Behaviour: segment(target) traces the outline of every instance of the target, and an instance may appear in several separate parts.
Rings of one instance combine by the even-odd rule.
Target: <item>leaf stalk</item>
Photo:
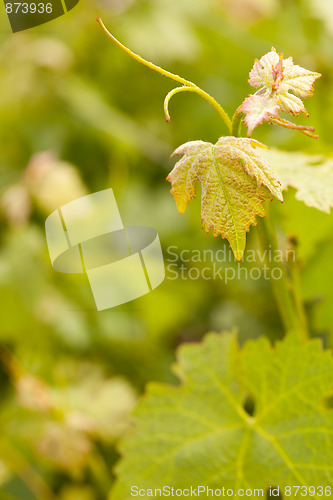
[[[286,262],[277,261],[273,263],[280,271],[281,279],[275,279],[272,275],[270,280],[272,287],[275,300],[282,322],[286,332],[293,331],[298,333],[300,340],[308,339],[309,335],[303,304],[299,297],[296,288],[296,283],[294,283],[292,276],[289,272]],[[266,219],[258,218],[258,232],[261,244],[264,250],[271,247],[273,255],[279,251],[275,229],[267,213]],[[266,260],[269,258],[266,252]]]
[[[241,127],[243,119],[245,115],[245,114],[236,110],[232,119],[231,126],[231,135],[235,137],[240,137],[241,135]]]

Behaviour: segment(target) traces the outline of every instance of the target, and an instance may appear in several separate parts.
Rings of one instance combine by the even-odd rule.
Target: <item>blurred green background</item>
[[[130,412],[148,380],[176,383],[170,369],[178,344],[199,339],[209,330],[238,329],[240,342],[266,334],[273,340],[284,335],[268,280],[236,279],[225,284],[222,280],[173,279],[166,260],[166,280],[154,292],[123,306],[97,313],[87,281],[75,275],[58,273],[51,268],[43,227],[47,216],[58,207],[85,194],[112,187],[125,225],[149,225],[157,230],[167,259],[170,245],[182,250],[229,249],[228,243],[201,230],[199,200],[192,202],[183,216],[179,215],[165,179],[174,162],[170,155],[182,142],[199,139],[214,142],[227,131],[217,112],[196,94],[177,95],[170,104],[171,124],[165,123],[162,104],[165,94],[176,85],[132,60],[108,40],[94,19],[99,15],[116,37],[144,57],[192,81],[211,93],[231,115],[252,90],[246,80],[254,61],[273,47],[304,67],[322,73],[314,97],[305,102],[311,118],[298,118],[296,122],[314,125],[321,138],[315,141],[297,132],[264,125],[255,130],[254,137],[270,146],[330,156],[333,108],[333,5],[326,0],[94,0],[81,0],[76,8],[51,23],[13,35],[3,7],[1,18],[0,75],[0,218],[1,238],[0,261],[0,500],[105,500],[113,480],[112,468],[118,459],[117,442],[132,427]],[[333,219],[294,200],[294,190],[289,190],[284,204],[273,203],[273,217],[278,228],[282,247],[287,249],[287,236],[297,237],[299,261],[296,265],[313,335],[322,336],[330,347],[333,343],[333,263]],[[251,228],[247,248],[258,249],[256,228]],[[206,264],[189,262],[186,267],[200,267]],[[227,265],[238,269],[233,258]]]

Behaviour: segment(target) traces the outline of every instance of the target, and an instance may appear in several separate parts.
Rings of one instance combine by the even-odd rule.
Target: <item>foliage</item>
[[[321,457],[326,450],[331,426],[331,412],[322,412],[321,401],[329,393],[332,365],[331,353],[325,353],[328,364],[317,362],[301,348],[311,349],[308,321],[300,293],[296,264],[288,264],[288,254],[277,268],[281,273],[276,282],[272,272],[270,276],[275,299],[287,335],[286,346],[289,338],[297,342],[289,348],[277,350],[276,361],[270,358],[265,340],[266,348],[253,350],[247,359],[248,346],[243,349],[244,360],[238,358],[234,350],[223,344],[224,358],[220,359],[218,346],[206,336],[203,346],[203,363],[200,359],[200,347],[185,348],[190,354],[182,359],[186,369],[178,368],[185,382],[180,393],[157,389],[152,398],[146,397],[138,411],[142,418],[138,429],[122,449],[126,457],[119,468],[121,478],[111,496],[125,500],[131,497],[133,485],[140,484],[138,495],[148,497],[164,490],[166,484],[177,491],[199,489],[201,480],[211,491],[222,483],[226,489],[234,485],[233,496],[242,496],[240,487],[248,487],[252,493],[259,487],[262,495],[275,484],[284,492],[292,487],[295,480],[302,496],[324,491],[329,485],[330,456],[323,464]],[[183,155],[167,178],[172,184],[172,191],[180,213],[184,212],[189,201],[196,199],[198,181],[202,186],[201,216],[203,227],[208,232],[212,226],[214,236],[220,234],[229,240],[236,259],[240,261],[244,253],[246,233],[260,211],[260,202],[273,194],[283,202],[281,187],[293,186],[298,188],[298,199],[330,212],[330,200],[322,187],[324,166],[321,170],[308,168],[305,177],[293,163],[292,155],[285,154],[280,174],[284,186],[266,163],[250,150],[261,143],[238,138],[243,112],[251,136],[254,128],[265,120],[292,129],[298,129],[315,139],[314,128],[296,125],[281,118],[278,114],[279,110],[295,115],[307,112],[300,98],[312,95],[313,81],[321,75],[294,65],[291,58],[285,60],[273,50],[254,63],[249,82],[253,87],[262,87],[255,95],[248,97],[236,111],[232,120],[216,100],[197,85],[146,60],[123,45],[107,29],[101,19],[96,18],[104,32],[114,43],[135,60],[184,85],[170,90],[164,101],[165,120],[170,121],[169,102],[174,95],[186,91],[195,92],[212,104],[227,126],[231,137],[221,137],[215,145],[201,141],[190,141],[177,148],[173,155]],[[259,237],[266,253],[271,247],[278,252],[275,227],[270,223],[260,223]],[[250,404],[259,409],[248,411],[238,404],[244,397],[237,383],[241,383],[252,398]],[[305,378],[315,381],[309,395],[302,390]],[[140,463],[136,454],[137,449],[150,451]],[[277,152],[277,169],[279,173],[282,153]],[[220,394],[213,392],[214,383],[219,390]],[[266,363],[269,369],[257,370]],[[233,375],[237,368],[241,379]],[[276,374],[280,372],[281,381],[277,381]],[[162,421],[161,433],[157,432]]]
[[[270,52],[262,56],[260,60],[256,59],[250,74],[249,82],[251,86],[259,89],[256,94],[248,96],[237,111],[246,113],[245,121],[248,127],[248,134],[250,137],[255,127],[261,124],[264,120],[273,123],[290,128],[294,128],[296,126],[285,120],[282,120],[278,113],[279,110],[286,113],[296,116],[302,113],[308,116],[306,109],[301,99],[306,98],[313,94],[313,82],[321,76],[319,73],[312,72],[294,64],[292,58],[284,59],[283,54],[278,55],[274,47]],[[296,127],[307,135],[312,136],[313,127]]]
[[[282,194],[279,181],[267,164],[254,152],[254,148],[262,145],[256,141],[246,139],[229,137],[221,137],[215,145],[201,141],[195,141],[189,142],[177,148],[173,155],[185,155],[177,163],[167,179],[172,183],[172,193],[176,201],[179,212],[183,214],[189,201],[196,197],[196,183],[200,182],[202,186],[202,201],[201,218],[203,228],[208,232],[212,227],[214,237],[219,235],[229,240],[237,260],[241,260],[245,247],[246,233],[249,229],[250,224],[255,225],[257,215],[264,216],[262,201],[266,199],[272,199],[272,194],[282,201]]]
[[[296,153],[284,152],[273,149],[263,153],[263,155],[276,173],[282,185],[283,190],[289,186],[296,189],[296,199],[304,202],[307,206],[312,207],[330,214],[330,210],[333,205],[333,161],[330,159],[325,159],[320,156],[312,156],[301,153]]]
[[[96,1],[79,3],[74,10],[45,26],[12,35],[5,15],[1,17],[0,91],[0,229],[0,354],[0,498],[12,500],[105,500],[113,483],[120,442],[133,426],[130,410],[148,381],[170,384],[178,382],[169,369],[179,344],[201,340],[207,331],[237,328],[241,351],[233,344],[239,360],[252,349],[264,350],[272,361],[277,355],[263,339],[253,345],[247,340],[266,336],[273,345],[283,336],[283,326],[269,281],[263,277],[264,261],[258,237],[258,228],[250,227],[242,262],[235,262],[227,241],[204,234],[200,227],[200,202],[196,200],[182,217],[176,211],[164,178],[173,166],[168,156],[181,144],[200,138],[211,145],[228,132],[217,113],[207,102],[187,92],[170,103],[172,123],[167,125],[159,108],[161,96],[170,91],[169,82],[133,62],[106,40],[94,19],[101,15],[117,36],[139,53],[178,74],[186,75],[226,104],[226,112],[231,114],[250,92],[246,78],[255,58],[269,52],[272,45],[303,67],[324,75],[316,85],[316,97],[305,103],[320,139],[313,141],[301,134],[265,123],[254,130],[257,141],[284,151],[303,151],[320,164],[321,158],[331,155],[331,119],[333,108],[332,8],[323,1],[281,2],[277,0],[199,0]],[[125,224],[151,226],[157,230],[163,246],[167,279],[157,290],[124,307],[97,314],[86,282],[78,276],[55,273],[50,264],[45,242],[44,223],[50,212],[73,198],[112,186]],[[289,262],[287,278],[298,283],[297,297],[303,299],[310,335],[322,337],[328,349],[333,346],[332,287],[332,217],[301,202],[294,195],[305,189],[307,199],[312,183],[293,173],[292,186],[283,192],[284,202],[266,203],[265,210],[277,231],[280,255],[296,254],[296,262]],[[270,169],[280,176],[284,189],[292,173],[287,165],[275,166],[272,150]],[[327,190],[314,200],[327,211],[330,199],[327,169]],[[166,393],[179,394],[185,389],[157,385],[163,399]],[[233,370],[243,396],[252,389]],[[221,271],[215,279],[205,279],[201,273],[206,269]],[[313,359],[329,365],[328,356],[318,349]],[[138,414],[140,424],[134,436],[140,436],[145,420]],[[295,423],[287,407],[285,425]],[[255,369],[265,365],[265,359],[255,360]],[[301,355],[294,355],[295,375]],[[253,394],[257,412],[260,397]],[[235,277],[226,281],[227,272]],[[307,346],[314,353],[315,343]]]
[[[125,457],[117,469],[120,476],[110,498],[120,500],[129,500],[132,484],[147,490],[169,485],[181,489],[205,485],[213,489],[223,486],[236,492],[241,488],[268,490],[271,485],[329,486],[332,481],[332,444],[331,440],[332,410],[322,409],[321,400],[331,395],[332,388],[333,362],[330,352],[324,352],[318,340],[301,344],[292,334],[273,349],[265,338],[247,344],[240,351],[235,334],[208,334],[201,345],[187,345],[180,349],[175,370],[182,383],[177,387],[169,387],[158,384],[149,386],[147,394],[136,410],[137,429],[121,446]],[[251,408],[249,414],[244,407]]]

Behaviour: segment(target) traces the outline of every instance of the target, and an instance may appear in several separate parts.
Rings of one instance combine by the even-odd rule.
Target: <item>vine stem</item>
[[[151,62],[146,60],[139,55],[135,53],[125,46],[111,34],[105,26],[101,18],[97,17],[97,21],[106,35],[122,50],[135,60],[155,71],[183,85],[184,90],[190,90],[197,93],[211,104],[221,116],[227,127],[230,134],[231,131],[231,121],[228,115],[222,106],[209,94],[192,82],[180,76],[167,71]],[[176,93],[180,92],[179,87]],[[172,94],[169,99],[172,97]]]
[[[245,115],[241,112],[237,112],[239,111],[237,109],[232,119],[231,126],[231,135],[235,137],[240,137],[241,127],[242,121]]]
[[[307,339],[309,336],[304,309],[301,301],[297,292],[296,285],[290,275],[286,262],[274,261],[274,266],[280,270],[280,279],[275,278],[271,275],[271,283],[274,296],[281,319],[286,332],[291,331],[295,331],[301,340]],[[279,250],[275,228],[268,216],[268,210],[266,210],[267,215],[266,219],[258,218],[258,231],[261,244],[263,250],[271,249],[274,256]],[[268,260],[268,254],[266,252],[266,260]],[[272,264],[268,261],[267,263]]]

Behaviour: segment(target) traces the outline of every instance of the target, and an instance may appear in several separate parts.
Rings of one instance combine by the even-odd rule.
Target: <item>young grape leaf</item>
[[[174,196],[179,212],[183,213],[187,206],[188,202],[196,198],[197,192],[196,183],[200,182],[202,186],[201,209],[203,229],[207,232],[212,228],[214,237],[220,234],[223,238],[227,238],[230,243],[237,260],[241,260],[245,248],[246,234],[249,230],[250,225],[256,225],[256,215],[264,216],[264,209],[261,203],[266,199],[272,199],[272,195],[276,196],[279,200],[283,201],[280,182],[265,161],[254,152],[254,148],[262,145],[256,141],[250,139],[230,137],[221,137],[216,144],[200,141],[193,141],[185,143],[176,150],[172,155],[183,155],[167,178],[172,184],[171,192]]]
[[[183,345],[178,352],[178,363],[175,370],[182,382],[178,387],[150,383],[147,394],[136,409],[137,429],[123,441],[122,452],[124,456],[117,470],[118,478],[111,495],[112,500],[130,500],[132,484],[146,490],[168,486],[183,489],[204,485],[213,489],[219,488],[232,489],[236,498],[239,489],[263,489],[263,497],[270,486],[304,486],[325,487],[331,485],[333,480],[333,412],[324,407],[322,399],[332,394],[333,360],[329,351],[323,351],[319,340],[302,342],[290,334],[273,348],[265,338],[249,342],[240,351],[234,334],[208,334],[202,344]],[[249,396],[255,409],[251,415],[244,409],[244,403]],[[154,496],[146,492],[141,498]],[[301,489],[296,496],[301,497]]]
[[[287,152],[280,151],[276,149],[263,151],[262,155],[269,163],[281,182],[283,190],[290,186],[296,189],[296,198],[310,207],[314,207],[329,214],[331,206],[333,208],[333,159],[327,159],[323,161],[322,156],[311,156],[303,153]]]
[[[315,80],[321,76],[320,74],[306,69],[294,64],[291,57],[284,59],[283,54],[278,54],[274,47],[272,50],[266,54],[259,60],[255,59],[254,65],[250,73],[249,84],[256,88],[261,88],[256,93],[247,97],[237,111],[242,112],[246,114],[245,121],[248,127],[248,136],[250,137],[255,127],[259,125],[264,121],[282,126],[288,128],[298,129],[310,137],[315,137],[313,127],[305,126],[300,126],[281,118],[278,113],[279,110],[297,116],[302,113],[308,116],[306,109],[301,99],[311,96],[314,90],[313,85]]]

